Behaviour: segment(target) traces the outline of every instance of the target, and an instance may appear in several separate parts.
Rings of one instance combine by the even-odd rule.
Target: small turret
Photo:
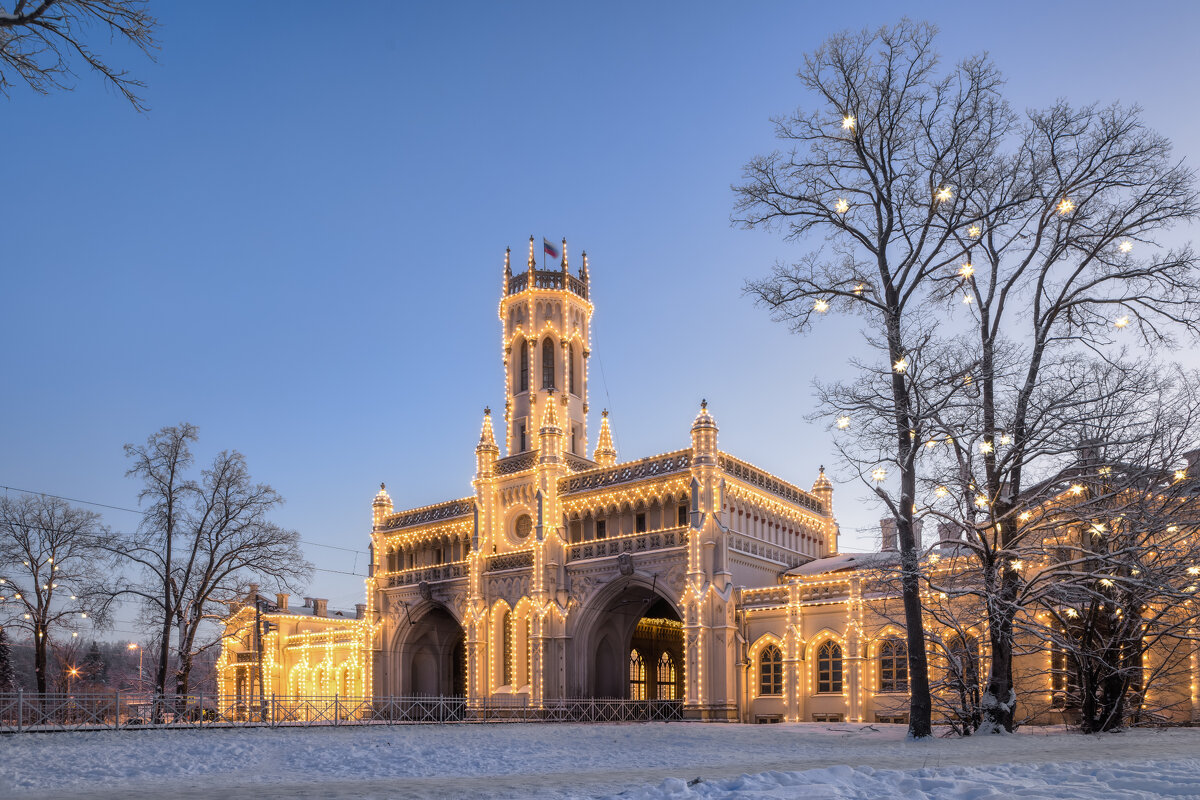
[[[588,261],[588,257],[586,251],[582,251],[582,265],[580,271],[580,277],[585,283],[589,280]]]
[[[833,487],[825,473],[823,464],[819,469],[819,474],[812,487],[812,493],[821,500],[825,514],[832,514],[832,505]]]
[[[568,272],[567,240],[563,236],[562,244],[561,269],[565,276]]]
[[[602,412],[602,421],[596,447],[593,454],[593,461],[603,467],[609,467],[615,465],[617,458],[617,452],[614,446],[608,418],[609,411],[605,408]]]
[[[493,474],[494,464],[499,456],[499,449],[495,441],[490,406],[484,412],[480,439],[476,449],[477,459],[477,478],[489,477]]]
[[[691,430],[692,437],[693,463],[699,464],[706,463],[716,464],[718,428],[714,418],[707,410],[707,400],[702,400],[701,409],[694,421]]]
[[[535,267],[534,244],[534,236],[531,234],[529,241],[528,269],[531,273]]]
[[[376,495],[372,503],[373,515],[373,525],[376,530],[383,525],[385,519],[393,513],[393,506],[392,501],[386,490],[385,484],[381,482],[379,491]]]
[[[507,294],[510,280],[512,275],[510,259],[511,253],[511,248],[506,247],[504,263],[504,277],[503,294]]]
[[[560,426],[555,408],[557,404],[553,395],[547,395],[545,403],[545,408],[539,434],[539,463],[557,463],[560,459],[562,451],[563,430]]]

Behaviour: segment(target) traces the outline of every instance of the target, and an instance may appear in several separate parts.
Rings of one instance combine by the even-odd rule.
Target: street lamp
[[[142,656],[143,650],[138,643],[130,642],[127,647],[130,650],[138,650],[139,658],[138,683],[138,690],[141,691],[143,684]]]
[[[68,681],[67,679],[68,687],[68,695],[72,694],[72,679],[79,676],[79,670],[73,666],[68,669]]]

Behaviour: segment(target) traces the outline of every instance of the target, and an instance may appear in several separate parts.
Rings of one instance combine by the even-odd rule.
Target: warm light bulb
[[[939,486],[935,491],[935,495],[939,498],[943,498],[947,496],[949,492],[945,486]]]
[[[988,503],[987,497],[981,494],[976,496],[974,503],[975,502],[976,507],[981,508],[981,509],[986,507]]]
[[[877,482],[882,482],[886,477],[887,473],[886,469],[880,467],[872,470],[872,478]]]
[[[897,373],[901,374],[905,373],[908,367],[908,363],[905,358],[901,358],[895,362],[893,366],[893,370]]]
[[[978,225],[971,225],[968,230],[968,236],[972,238],[978,238],[981,234],[981,227]]]
[[[849,210],[850,206],[847,200],[843,198],[839,198],[835,203],[834,210],[839,214],[845,214]]]
[[[1073,494],[1078,495],[1083,493],[1084,489],[1081,485],[1077,484],[1072,484],[1070,487],[1070,492]]]
[[[969,305],[973,303],[973,299],[970,295],[964,294],[962,301],[964,305],[965,304]]]
[[[1066,215],[1072,212],[1076,208],[1076,204],[1068,198],[1063,198],[1057,206],[1057,213],[1061,215]]]
[[[1130,240],[1126,239],[1119,244],[1118,249],[1123,253],[1127,253],[1131,252],[1133,248],[1133,244]]]
[[[1108,587],[1112,587],[1114,584],[1112,580],[1107,578],[1103,578],[1098,582],[1103,586]]]
[[[842,128],[845,130],[853,130],[856,124],[856,120],[854,116],[850,115],[845,115],[842,120]]]
[[[975,270],[971,263],[967,262],[960,267],[958,274],[965,279],[970,278],[973,274]]]
[[[851,422],[850,417],[844,415],[837,418],[836,424],[838,429],[845,429],[849,427]]]
[[[935,196],[938,202],[948,202],[953,196],[953,190],[947,186],[941,188],[937,191]]]
[[[826,300],[822,299],[817,299],[814,304],[814,310],[819,313],[823,313],[829,310],[829,304]]]
[[[985,454],[989,454],[993,452],[994,448],[992,443],[987,441],[982,441],[979,446],[981,453]]]
[[[859,283],[854,286],[853,293],[856,295],[861,295],[863,292],[865,287],[863,283]]]
[[[1114,326],[1119,329],[1122,329],[1126,327],[1130,324],[1130,318],[1127,316],[1123,316],[1114,321]]]
[[[932,439],[926,442],[924,446],[928,449],[933,449],[936,445],[936,441]]]
[[[1174,471],[1174,480],[1179,481],[1184,479],[1188,476],[1186,470],[1181,469]]]

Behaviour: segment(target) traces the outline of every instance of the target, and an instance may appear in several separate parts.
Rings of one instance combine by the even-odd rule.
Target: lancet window
[[[783,660],[780,648],[772,644],[763,648],[760,654],[759,663],[760,680],[759,691],[760,695],[781,695],[783,688]]]
[[[636,648],[631,650],[630,655],[629,667],[630,699],[635,700],[646,700],[646,668],[644,658]]]
[[[664,651],[658,661],[657,674],[656,699],[661,700],[676,700],[676,666],[674,660],[668,651]]]
[[[836,642],[826,641],[819,646],[817,657],[817,693],[840,693],[842,689],[842,649]]]
[[[880,691],[884,693],[908,692],[907,649],[906,643],[902,640],[894,637],[885,640],[880,644],[879,651]]]
[[[542,389],[554,388],[555,384],[554,349],[554,344],[551,338],[547,337],[543,342],[542,349]]]

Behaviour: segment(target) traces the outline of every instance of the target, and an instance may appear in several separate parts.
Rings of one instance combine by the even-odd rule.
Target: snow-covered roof
[[[812,561],[788,570],[785,576],[813,576],[835,572],[867,568],[876,568],[887,565],[899,563],[899,553],[895,551],[884,551],[868,553],[844,553]]]

